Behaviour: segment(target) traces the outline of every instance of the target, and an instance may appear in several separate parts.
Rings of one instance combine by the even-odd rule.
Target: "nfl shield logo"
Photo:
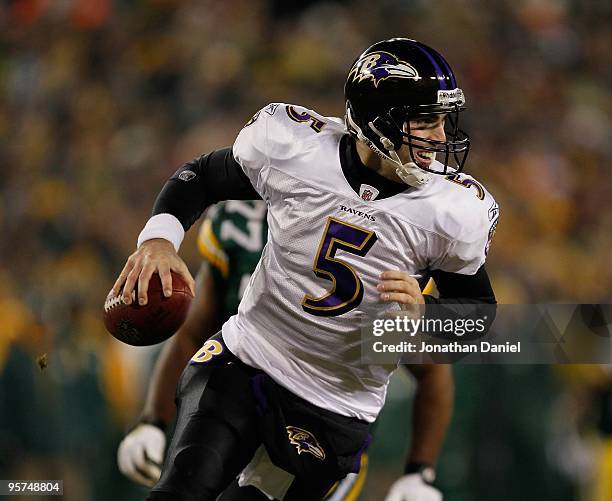
[[[359,191],[360,197],[365,201],[371,201],[376,199],[380,191],[376,188],[367,184],[361,184]]]

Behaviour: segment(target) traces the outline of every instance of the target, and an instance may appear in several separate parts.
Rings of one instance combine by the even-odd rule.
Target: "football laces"
[[[104,306],[104,312],[108,312],[112,309],[120,305],[120,304],[124,304],[123,299],[121,295],[113,297],[109,296],[105,301]],[[135,300],[135,291],[132,291],[131,295],[133,303]]]

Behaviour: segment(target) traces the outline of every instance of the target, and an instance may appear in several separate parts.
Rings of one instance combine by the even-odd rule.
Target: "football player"
[[[378,316],[420,305],[429,316],[432,303],[441,302],[459,318],[475,310],[465,306],[496,304],[484,263],[499,211],[496,203],[480,182],[462,172],[470,141],[457,122],[466,100],[447,61],[434,49],[411,39],[393,39],[375,43],[358,57],[345,80],[346,126],[304,107],[274,103],[262,109],[245,125],[231,148],[219,149],[185,164],[166,183],[156,201],[152,215],[139,236],[137,249],[129,258],[111,290],[129,304],[137,283],[139,303],[146,304],[148,283],[153,273],[159,273],[165,294],[171,295],[171,269],[183,275],[193,289],[193,279],[177,252],[185,232],[209,205],[221,200],[263,198],[268,208],[269,238],[237,311],[193,357],[179,379],[177,424],[159,480],[148,496],[149,500],[214,500],[250,461],[262,443],[273,464],[294,475],[284,500],[321,500],[336,481],[359,469],[361,455],[370,440],[369,429],[384,403],[389,378],[397,366],[362,363],[360,329]],[[415,276],[434,277],[441,298],[423,295]]]
[[[187,320],[176,336],[166,344],[156,364],[142,415],[137,425],[122,441],[118,450],[118,465],[123,474],[141,484],[151,486],[159,479],[166,440],[165,431],[175,416],[174,394],[179,375],[191,357],[210,335],[216,332],[219,325],[236,312],[240,300],[267,239],[266,207],[264,201],[230,201],[218,204],[209,210],[198,235],[198,248],[205,259],[196,278],[197,294]],[[440,499],[440,493],[429,484],[433,481],[433,466],[451,414],[453,385],[450,368],[446,365],[425,365],[409,367],[418,382],[414,413],[414,430],[411,450],[406,468],[406,477],[392,489],[412,500]],[[261,451],[240,478],[243,487],[236,482],[221,496],[220,501],[235,499],[258,499],[265,501],[283,494],[275,486],[263,484],[256,479],[265,480],[264,472],[275,471],[274,467]],[[325,498],[329,501],[349,501],[357,499],[362,488],[367,469],[367,457],[364,453],[359,473],[347,475]],[[281,486],[291,480],[290,475],[276,470],[276,477]],[[257,476],[248,473],[257,471]]]

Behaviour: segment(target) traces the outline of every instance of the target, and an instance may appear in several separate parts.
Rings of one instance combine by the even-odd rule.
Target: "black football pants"
[[[147,498],[147,501],[214,501],[232,482],[253,457],[262,440],[259,432],[255,398],[251,386],[251,379],[258,371],[242,363],[224,345],[224,353],[215,356],[205,363],[190,363],[183,372],[177,392],[177,422],[174,434],[166,456],[162,476]],[[323,498],[336,479],[332,478],[296,479],[285,497],[285,501],[315,501]],[[244,489],[233,486],[220,501],[258,500],[256,489],[250,488]]]

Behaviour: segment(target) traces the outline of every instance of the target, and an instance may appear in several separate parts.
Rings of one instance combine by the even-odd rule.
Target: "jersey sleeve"
[[[247,123],[238,135],[233,146],[233,155],[259,194],[264,200],[268,201],[270,195],[266,187],[266,182],[269,175],[272,159],[288,159],[295,154],[292,129],[288,125],[288,119],[285,112],[286,105],[281,103],[272,103],[258,111]]]
[[[481,267],[485,263],[491,241],[499,220],[499,206],[488,192],[484,191],[484,196],[483,200],[478,199],[473,203],[468,204],[460,211],[447,215],[448,225],[455,229],[442,240],[435,243],[438,252],[433,253],[436,257],[430,265],[430,269],[436,269],[447,272],[469,275],[474,275]]]

